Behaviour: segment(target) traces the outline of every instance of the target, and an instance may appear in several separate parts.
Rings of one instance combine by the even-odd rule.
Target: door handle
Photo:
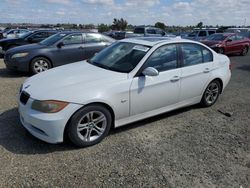
[[[172,82],[176,82],[180,80],[180,77],[179,76],[175,76],[171,79],[169,80]]]
[[[205,73],[209,73],[211,71],[209,70],[211,69],[207,68],[202,72]]]
[[[83,49],[85,48],[81,46],[77,49]]]

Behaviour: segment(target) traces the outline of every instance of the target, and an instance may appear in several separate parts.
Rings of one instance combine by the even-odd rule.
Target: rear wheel
[[[244,47],[242,50],[241,55],[244,56],[248,53],[248,47]]]
[[[34,58],[31,63],[30,68],[30,72],[33,74],[37,74],[41,72],[45,71],[51,68],[52,67],[50,62],[47,58],[41,57],[36,57],[38,58]]]
[[[110,129],[112,121],[112,118],[110,112],[104,107],[100,105],[92,105],[84,108],[75,113],[71,119],[71,120],[67,129],[68,135],[71,141],[76,145],[80,147],[84,147],[93,145],[99,143],[108,133]]]
[[[207,107],[212,106],[217,100],[219,96],[221,89],[221,85],[219,81],[217,80],[213,80],[215,81],[210,82],[205,91],[202,98],[201,102],[202,106]]]

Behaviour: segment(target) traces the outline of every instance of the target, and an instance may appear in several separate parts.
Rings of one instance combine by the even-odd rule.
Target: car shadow
[[[4,147],[7,150],[13,153],[18,154],[32,155],[37,154],[44,154],[56,152],[61,151],[75,150],[82,149],[74,146],[67,138],[64,143],[56,144],[50,144],[42,141],[36,138],[29,133],[21,124],[19,117],[17,108],[15,108],[0,114],[0,146]],[[126,131],[132,129],[139,127],[152,122],[156,121],[188,111],[199,107],[196,105],[187,107],[181,109],[166,113],[150,118],[149,118],[114,129],[111,130],[108,136],[112,136],[114,134],[118,134]]]
[[[7,150],[13,153],[18,154],[40,154],[53,153],[51,152],[70,150],[77,149],[74,145],[67,141],[65,143],[59,144],[49,144],[38,139],[31,135],[21,124],[17,108],[16,108],[9,110],[1,114],[0,115],[0,146],[4,147]]]
[[[28,77],[31,76],[27,73],[19,72],[15,71],[11,71],[7,69],[4,67],[5,68],[0,68],[0,78],[15,78],[24,77]]]
[[[244,71],[250,71],[250,65],[241,65],[243,66],[239,66],[236,68]]]

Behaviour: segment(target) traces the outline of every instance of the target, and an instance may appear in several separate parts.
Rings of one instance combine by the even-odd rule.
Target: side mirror
[[[158,76],[159,74],[158,70],[154,69],[156,68],[151,67],[147,67],[147,68],[143,70],[142,74],[145,76]]]
[[[65,45],[64,44],[63,42],[59,42],[57,45],[58,48],[60,48]]]
[[[232,42],[232,39],[228,39],[228,40],[225,41],[227,42]]]

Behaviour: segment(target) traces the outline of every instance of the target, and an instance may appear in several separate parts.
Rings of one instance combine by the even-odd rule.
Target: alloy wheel
[[[207,89],[205,93],[205,99],[208,104],[213,104],[217,99],[219,95],[219,87],[217,83],[216,82],[212,82],[207,88]]]
[[[87,142],[91,142],[96,140],[100,137],[101,137],[104,132],[105,132],[107,125],[107,121],[106,117],[102,112],[98,111],[90,111],[83,116],[78,123],[77,128],[77,132],[78,136],[82,141]]]

